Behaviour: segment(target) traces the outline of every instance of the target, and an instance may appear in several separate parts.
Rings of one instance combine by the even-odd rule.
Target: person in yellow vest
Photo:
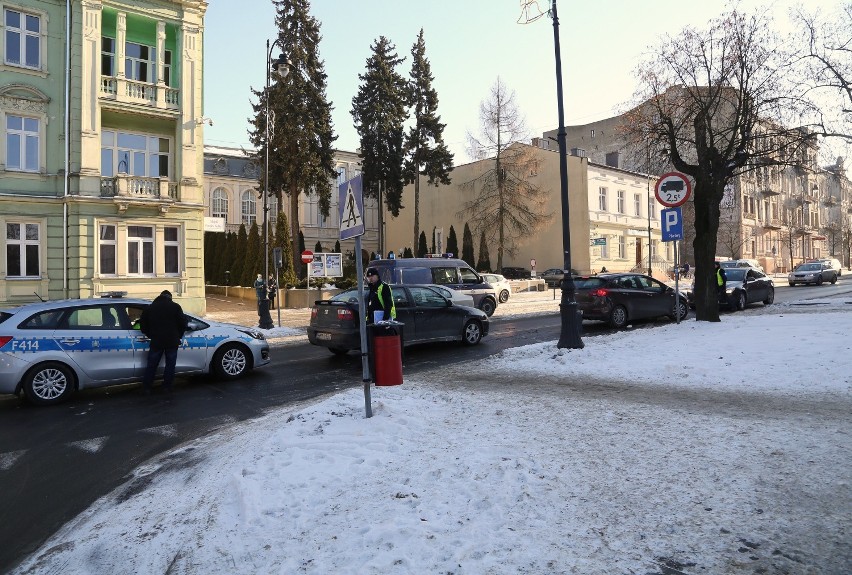
[[[388,321],[396,318],[396,312],[391,289],[388,285],[379,279],[379,271],[375,268],[371,267],[366,270],[366,275],[369,291],[367,297],[367,323],[371,324],[377,321]],[[382,317],[376,318],[376,312],[382,312]]]
[[[721,267],[720,262],[716,261],[715,264],[715,273],[717,288],[718,303],[725,303],[726,297],[726,288],[727,278],[725,269]]]

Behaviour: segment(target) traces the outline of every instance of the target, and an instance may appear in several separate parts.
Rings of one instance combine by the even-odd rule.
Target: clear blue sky
[[[527,25],[516,24],[521,12],[519,0],[312,0],[311,12],[321,23],[320,57],[324,59],[336,135],[335,148],[354,151],[359,142],[352,124],[351,105],[373,41],[383,34],[396,44],[398,54],[407,58],[398,70],[406,78],[410,70],[410,50],[422,26],[440,103],[439,112],[447,125],[444,138],[456,156],[456,163],[466,163],[466,132],[479,133],[478,110],[498,76],[516,93],[516,102],[524,114],[531,137],[558,126],[552,20],[546,17]],[[680,0],[613,0],[602,2],[558,0],[566,125],[579,124],[605,118],[622,111],[634,92],[636,65],[665,32],[675,33],[688,25],[702,26],[726,9],[726,1],[691,2]],[[205,126],[205,144],[227,146],[248,145],[247,120],[251,114],[250,87],[261,88],[265,82],[265,41],[275,39],[274,9],[270,0],[210,0],[205,20],[204,114],[214,120],[214,127]],[[745,0],[740,4],[749,9],[768,5],[778,20],[784,20],[792,0],[777,0],[771,3]],[[839,6],[839,0],[808,0],[808,8]],[[546,10],[549,0],[539,0],[539,6]]]

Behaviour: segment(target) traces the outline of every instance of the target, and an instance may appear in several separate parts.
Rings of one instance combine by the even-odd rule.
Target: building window
[[[619,236],[618,241],[618,259],[626,259],[626,244],[624,236]]]
[[[38,278],[40,274],[40,259],[39,246],[40,228],[38,223],[16,222],[6,222],[6,260],[7,264],[6,275],[10,278]]]
[[[607,211],[607,189],[603,187],[599,187],[599,211]]]
[[[634,215],[638,217],[641,216],[641,194],[634,194]]]
[[[179,255],[180,251],[179,234],[179,227],[164,227],[164,271],[166,275],[178,275],[180,271],[179,266]]]
[[[227,223],[228,215],[228,196],[227,191],[223,188],[219,187],[214,190],[212,195],[211,212],[212,217],[216,217],[225,219]]]
[[[41,66],[41,43],[42,39],[41,24],[41,17],[10,9],[6,9],[4,21],[5,25],[5,64],[39,70]]]
[[[651,197],[648,201],[648,205],[649,219],[653,220],[657,220],[656,207],[656,203],[655,198]]]
[[[600,246],[600,258],[603,259],[608,259],[609,257],[608,244],[609,238],[605,237],[606,242],[608,242]]]
[[[277,218],[279,211],[278,202],[278,198],[274,195],[269,197],[268,202],[268,209],[267,218],[270,228],[270,233],[273,232],[277,223]]]
[[[152,227],[144,226],[128,226],[127,252],[128,266],[128,275],[154,275],[154,236]]]
[[[148,83],[154,83],[154,73],[156,69],[156,49],[148,46],[131,42],[125,42],[125,75],[127,79]]]
[[[241,199],[241,222],[248,228],[257,221],[257,209],[255,196],[253,190],[248,190],[243,193]]]
[[[101,177],[111,177],[119,173],[129,174],[134,176],[156,178],[161,177],[168,178],[170,173],[171,155],[171,139],[154,135],[104,130],[101,136],[102,143],[101,154]]]
[[[111,77],[115,76],[115,39],[107,37],[102,37],[101,60],[101,76]]]
[[[39,172],[39,119],[13,115],[6,115],[6,169],[19,171],[34,172]]]
[[[100,224],[99,242],[100,262],[100,275],[116,275],[116,248],[117,244],[116,239],[116,225]]]
[[[620,214],[625,214],[626,210],[625,191],[623,190],[617,190],[617,212]]]
[[[337,184],[338,186],[342,184],[347,181],[347,176],[346,178],[347,171],[344,166],[338,166],[337,169]]]

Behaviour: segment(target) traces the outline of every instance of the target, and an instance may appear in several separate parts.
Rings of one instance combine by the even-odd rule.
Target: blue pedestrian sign
[[[662,232],[662,241],[666,242],[679,240],[683,240],[683,229],[682,212],[680,207],[675,207],[661,210]]]

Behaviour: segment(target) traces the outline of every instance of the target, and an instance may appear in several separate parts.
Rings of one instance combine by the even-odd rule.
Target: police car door
[[[137,375],[137,360],[134,347],[134,331],[123,321],[117,304],[96,304],[70,308],[63,317],[53,335],[55,342],[86,376],[93,381],[118,380],[131,380]]]

